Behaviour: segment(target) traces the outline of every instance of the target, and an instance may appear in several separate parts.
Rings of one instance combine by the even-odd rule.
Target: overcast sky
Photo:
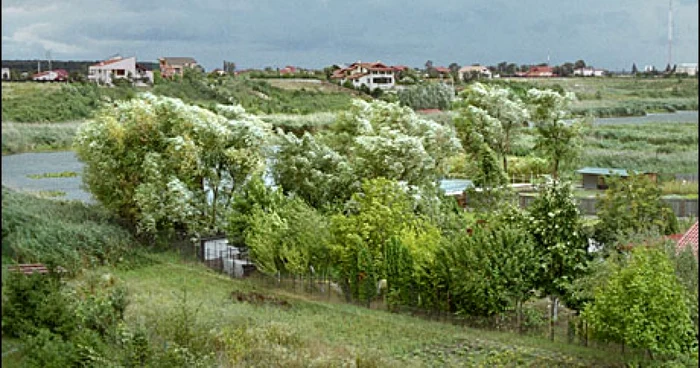
[[[394,65],[422,66],[431,59],[437,67],[455,62],[463,66],[477,63],[492,65],[504,61],[526,64],[546,63],[549,54],[551,65],[582,59],[590,65],[615,70],[630,70],[633,62],[641,69],[645,64],[665,68],[668,50],[668,0],[532,0],[518,1],[496,0],[451,0],[429,1],[394,0],[202,0],[64,0],[2,0],[2,59],[44,59],[48,50],[54,60],[101,60],[116,54],[136,56],[138,61],[155,61],[162,56],[192,56],[207,69],[221,68],[223,59],[235,62],[238,68],[282,67],[288,65],[316,68],[338,63],[379,60]],[[698,0],[673,0],[673,63],[698,62]]]

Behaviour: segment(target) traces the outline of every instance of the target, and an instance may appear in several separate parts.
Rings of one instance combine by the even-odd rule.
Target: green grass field
[[[565,90],[576,94],[577,100],[572,107],[575,113],[584,115],[589,114],[600,117],[626,116],[641,115],[652,112],[670,112],[678,110],[698,110],[698,78],[603,78],[516,78],[504,79],[514,82],[531,84],[538,87],[550,88],[559,86]]]

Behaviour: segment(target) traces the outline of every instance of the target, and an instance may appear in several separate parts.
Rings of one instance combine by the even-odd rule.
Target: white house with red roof
[[[153,73],[145,68],[137,66],[135,57],[124,58],[119,56],[98,63],[88,67],[88,79],[100,83],[110,85],[117,79],[127,79],[131,81],[139,81],[153,83]]]
[[[332,74],[330,78],[343,84],[350,80],[354,87],[358,88],[364,85],[373,91],[376,88],[385,89],[389,89],[395,86],[395,69],[378,61],[376,62],[363,63],[358,61],[345,68],[338,69]]]
[[[68,81],[69,74],[66,70],[62,69],[57,69],[55,70],[45,71],[37,73],[31,76],[33,81],[40,81],[44,82],[46,81],[53,82]]]

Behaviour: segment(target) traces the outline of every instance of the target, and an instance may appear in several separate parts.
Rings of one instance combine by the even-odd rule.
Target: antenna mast
[[[672,8],[672,0],[669,0],[668,26],[668,64],[671,68],[672,67],[671,62],[672,64],[672,33],[673,35],[672,29],[673,25]]]

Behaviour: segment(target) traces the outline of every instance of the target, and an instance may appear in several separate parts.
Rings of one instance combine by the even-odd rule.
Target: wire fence
[[[204,252],[193,250],[179,252],[186,260],[200,262],[218,273],[234,278],[245,278],[249,281],[262,287],[302,296],[307,299],[324,302],[349,304],[371,309],[384,311],[471,328],[514,333],[531,336],[550,338],[554,340],[617,353],[625,351],[625,347],[619,344],[595,341],[584,321],[572,311],[561,307],[557,319],[550,328],[548,299],[543,298],[526,303],[519,312],[514,308],[499,314],[490,316],[474,316],[455,313],[442,309],[403,305],[393,305],[388,302],[386,292],[378,287],[377,294],[369,299],[361,300],[353,298],[349,290],[337,279],[327,274],[314,274],[305,276],[282,274],[269,275],[258,271],[244,250],[228,249]]]

